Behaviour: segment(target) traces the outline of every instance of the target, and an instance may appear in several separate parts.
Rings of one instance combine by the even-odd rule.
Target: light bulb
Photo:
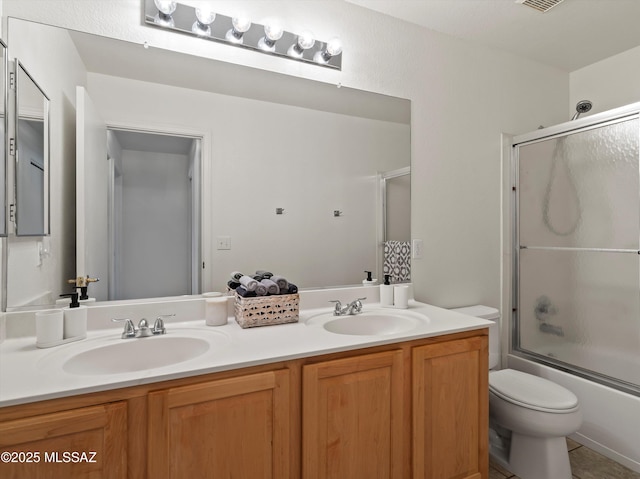
[[[227,31],[225,38],[227,41],[238,44],[243,44],[243,34],[250,29],[251,25],[251,21],[247,18],[243,17],[233,17],[232,22],[233,28]]]
[[[284,31],[280,25],[276,23],[269,23],[264,26],[265,36],[260,39],[258,43],[258,47],[264,51],[273,52],[275,51],[275,45],[276,41],[280,39],[283,35]]]
[[[341,41],[337,38],[333,38],[327,42],[325,49],[321,51],[317,51],[314,55],[313,59],[316,63],[323,64],[327,64],[332,57],[338,55],[342,52],[342,45]]]
[[[301,49],[305,50],[310,48],[314,45],[315,41],[314,37],[312,33],[308,31],[305,31],[298,36],[297,44],[299,45]]]
[[[169,15],[173,14],[177,7],[177,2],[172,0],[154,0],[155,5],[160,12],[165,15]]]
[[[233,27],[237,32],[244,33],[249,30],[251,26],[251,20],[245,17],[233,17],[232,22]]]
[[[270,23],[265,25],[264,29],[265,31],[265,35],[269,40],[276,41],[280,39],[283,35],[284,31],[281,25],[274,23]]]
[[[209,25],[214,22],[217,14],[208,8],[196,8],[196,15],[197,21],[204,25]]]
[[[341,40],[338,38],[333,38],[327,42],[326,49],[327,53],[332,56],[336,56],[340,54],[341,53],[343,48]]]
[[[288,51],[288,55],[295,58],[302,58],[305,50],[310,48],[314,45],[315,41],[313,34],[310,32],[306,31],[300,34],[299,34],[295,43],[289,47]]]
[[[197,20],[193,23],[192,28],[192,32],[199,36],[211,36],[211,29],[209,25],[216,19],[216,15],[211,9],[207,8],[196,8],[195,12]]]

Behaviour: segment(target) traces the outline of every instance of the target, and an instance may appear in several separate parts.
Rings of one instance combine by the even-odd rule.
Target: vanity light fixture
[[[249,19],[239,15],[231,17],[216,13],[208,8],[185,5],[172,0],[143,0],[144,24],[152,27],[193,36],[205,40],[213,41],[285,58],[334,69],[341,70],[342,64],[342,46],[339,40],[335,39],[324,42],[317,39],[310,32],[294,33],[285,31],[278,21],[269,21],[264,24],[252,23]]]

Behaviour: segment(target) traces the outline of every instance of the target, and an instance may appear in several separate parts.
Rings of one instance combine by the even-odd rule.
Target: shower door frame
[[[640,387],[623,381],[616,381],[595,372],[530,351],[520,348],[519,294],[520,254],[522,248],[520,244],[519,211],[519,146],[568,136],[569,134],[597,129],[609,125],[640,118],[640,101],[625,106],[546,128],[513,137],[511,144],[511,212],[510,216],[511,224],[511,247],[513,256],[511,268],[511,298],[509,354],[530,360],[613,388],[640,397]],[[556,247],[555,250],[613,251],[640,254],[640,250],[621,250],[597,248],[578,248]]]

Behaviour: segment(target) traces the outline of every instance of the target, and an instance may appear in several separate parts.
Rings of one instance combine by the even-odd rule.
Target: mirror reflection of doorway
[[[382,269],[383,275],[389,274],[394,283],[411,281],[411,261],[410,194],[410,187],[411,181],[410,166],[380,174],[380,183],[382,202],[382,236]]]
[[[108,152],[110,173],[109,198],[109,300],[128,299],[196,294],[200,292],[200,220],[200,191],[201,139],[135,131],[108,129]]]

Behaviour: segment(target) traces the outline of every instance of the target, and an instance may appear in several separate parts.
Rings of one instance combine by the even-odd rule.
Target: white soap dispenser
[[[87,325],[87,307],[79,303],[78,298],[79,294],[75,292],[68,295],[72,298],[69,306],[63,309],[63,320],[64,324],[63,328],[64,339],[80,339],[86,337]]]
[[[394,304],[394,287],[390,283],[391,275],[386,274],[384,277],[384,283],[380,287],[380,303],[382,307],[392,307]]]
[[[364,271],[367,275],[367,276],[362,282],[364,286],[368,286],[377,285],[378,283],[377,279],[373,279],[372,276],[372,272],[370,271]]]

